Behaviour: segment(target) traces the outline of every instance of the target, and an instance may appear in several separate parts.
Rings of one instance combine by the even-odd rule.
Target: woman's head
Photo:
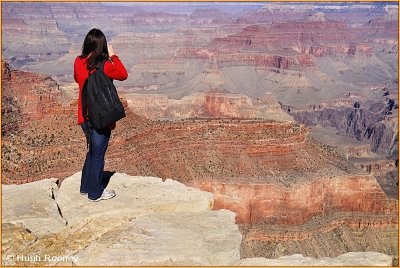
[[[102,31],[94,28],[89,31],[84,40],[82,48],[82,53],[80,57],[88,58],[88,70],[94,69],[97,64],[102,60],[110,58],[109,57],[107,43],[106,38]]]

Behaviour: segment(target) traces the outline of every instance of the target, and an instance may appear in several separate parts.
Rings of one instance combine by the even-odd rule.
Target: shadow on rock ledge
[[[211,265],[216,266],[249,265],[279,265],[277,261],[260,258],[240,260],[240,245],[242,237],[235,222],[235,214],[227,210],[212,211],[213,198],[211,193],[201,191],[169,179],[163,182],[161,178],[147,177],[134,177],[117,173],[112,176],[108,188],[116,190],[117,196],[111,200],[96,202],[88,202],[87,197],[79,194],[80,172],[62,181],[59,189],[54,178],[21,185],[3,185],[2,265],[34,266],[55,265],[119,266],[148,265]],[[334,259],[326,259],[323,265],[361,265],[371,253],[356,253],[359,255],[349,255],[351,260],[346,261],[346,257],[340,256],[340,262]],[[289,261],[295,265],[322,265],[310,258],[294,255]],[[373,261],[366,265],[391,265],[391,257],[382,254],[374,256]],[[280,265],[289,265],[286,261]]]

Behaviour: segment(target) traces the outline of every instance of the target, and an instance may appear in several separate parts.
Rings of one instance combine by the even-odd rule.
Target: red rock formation
[[[376,214],[378,213],[341,212],[314,218],[313,220],[303,225],[286,227],[281,225],[257,224],[253,225],[241,224],[240,227],[245,236],[242,243],[241,252],[242,257],[266,256],[271,257],[277,257],[285,255],[300,254],[307,256],[321,257],[328,256],[337,256],[350,251],[366,251],[371,250],[381,252],[392,255],[396,255],[398,251],[397,239],[398,235],[398,218],[396,214],[388,215]]]
[[[2,61],[2,78],[6,81],[10,81],[11,79],[11,69],[8,62],[4,61],[3,63]]]
[[[355,56],[353,55],[371,56],[373,52],[373,46],[369,43],[365,42],[359,30],[351,28],[344,22],[325,20],[327,21],[302,21],[279,23],[270,27],[258,25],[252,25],[244,28],[240,33],[214,39],[206,48],[202,47],[181,48],[178,55],[183,58],[210,59],[215,59],[219,66],[241,65],[260,66],[283,69],[298,69],[306,67],[315,67],[314,57],[342,55]]]
[[[343,45],[338,45],[328,46],[330,45],[322,46],[316,46],[296,47],[296,50],[303,52],[301,53],[311,54],[317,57],[340,55],[353,55],[357,54],[366,55],[372,55],[373,51],[373,47],[369,44],[347,44]]]
[[[132,174],[145,174],[167,178],[174,178],[188,185],[212,192],[215,198],[214,209],[228,209],[237,212],[237,222],[242,226],[250,224],[250,231],[246,232],[242,247],[243,253],[249,256],[269,255],[278,244],[284,244],[291,254],[300,253],[309,256],[330,256],[344,253],[348,247],[364,249],[365,245],[359,238],[368,232],[389,237],[389,242],[375,242],[374,249],[389,253],[395,250],[391,242],[396,236],[394,232],[398,222],[397,214],[398,206],[397,200],[388,198],[379,186],[375,178],[366,174],[360,174],[332,151],[307,140],[307,130],[300,126],[284,123],[229,119],[217,120],[186,120],[175,122],[149,122],[144,129],[137,131],[134,135],[121,137],[112,144],[108,164],[120,171]],[[301,250],[301,246],[315,243],[321,240],[328,245],[331,236],[339,231],[347,232],[348,227],[352,230],[336,249],[328,250],[311,247]],[[118,129],[116,135],[127,135],[125,124]],[[123,165],[123,161],[130,162],[130,166]],[[352,232],[361,232],[353,236]]]
[[[246,241],[257,240],[255,241],[276,242],[286,242],[295,240],[304,240],[312,238],[316,233],[324,233],[329,232],[343,225],[347,225],[349,227],[353,229],[363,229],[372,226],[377,229],[382,228],[382,229],[395,226],[398,222],[398,219],[392,215],[388,215],[387,217],[381,217],[375,213],[371,214],[365,213],[362,214],[358,213],[353,213],[357,217],[353,217],[347,213],[343,213],[342,219],[339,215],[338,219],[330,221],[326,224],[318,226],[310,230],[290,230],[290,228],[286,228],[280,232],[272,231],[268,233],[258,229],[253,229],[246,237]]]
[[[373,52],[373,45],[364,42],[362,37],[357,29],[350,28],[346,23],[342,22],[325,20],[327,21],[301,21],[280,23],[269,28],[265,26],[257,25],[252,25],[244,28],[240,33],[214,39],[206,48],[202,47],[197,47],[183,48],[179,50],[179,56],[184,58],[213,59],[217,61],[219,66],[240,65],[260,66],[283,69],[298,69],[306,67],[315,67],[315,65],[313,57],[317,57],[341,55],[347,55],[351,56],[356,55],[370,56]]]
[[[237,212],[237,223],[261,223],[283,225],[300,225],[305,223],[315,216],[327,215],[339,212],[372,212],[387,215],[393,215],[398,209],[396,201],[389,199],[381,189],[375,178],[370,176],[349,176],[345,176],[318,178],[314,178],[314,180],[303,182],[287,187],[274,183],[267,183],[263,184],[214,182],[198,181],[194,182],[194,187],[214,193],[215,202],[213,208],[218,209],[224,208]]]
[[[76,123],[76,104],[67,105],[61,104],[70,101],[59,89],[59,85],[48,76],[18,71],[3,70],[3,72],[9,72],[10,76],[3,76],[2,83],[2,183],[23,183],[51,177],[61,177],[72,174],[74,169],[79,169],[81,164],[78,160],[84,152],[78,148],[85,146],[76,138],[78,133],[81,134]]]
[[[247,26],[243,31],[238,34],[228,36],[228,37],[215,39],[209,46],[215,48],[219,48],[234,47],[243,51],[250,51],[254,50],[266,52],[283,51],[287,50],[302,51],[306,49],[301,47],[319,46],[327,46],[326,50],[333,49],[338,45],[337,53],[347,52],[340,49],[340,46],[353,46],[353,43],[359,43],[360,37],[358,31],[350,28],[345,23],[336,21],[320,21],[316,22],[312,21],[298,21],[294,22],[287,22],[274,25],[270,28],[258,25]]]
[[[170,177],[181,181],[188,182],[203,178],[209,179],[246,177],[256,180],[272,173],[278,174],[285,172],[286,164],[279,159],[284,158],[288,161],[295,161],[292,166],[301,169],[303,162],[295,159],[305,152],[301,152],[307,132],[303,127],[287,123],[265,122],[261,120],[239,120],[225,119],[221,120],[205,119],[203,120],[186,120],[175,122],[159,122],[147,123],[145,128],[136,127],[133,132],[132,128],[128,123],[120,126],[115,133],[118,140],[110,145],[110,157],[108,161],[111,167],[132,174],[144,174],[162,177]],[[133,165],[126,166],[127,161]]]
[[[301,67],[315,67],[314,59],[310,56],[305,54],[298,55],[291,57],[267,54],[265,53],[239,53],[239,49],[232,47],[227,48],[223,48],[217,52],[217,50],[213,48],[183,48],[179,50],[179,57],[190,59],[215,59],[219,66],[226,66],[245,65],[267,67],[282,69],[298,69]]]

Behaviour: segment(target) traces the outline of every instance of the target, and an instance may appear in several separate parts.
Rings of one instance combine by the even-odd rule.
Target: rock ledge
[[[2,258],[2,266],[52,266],[56,265],[69,266],[132,266],[136,265],[147,266],[185,265],[206,266],[338,266],[357,266],[361,265],[380,266],[388,266],[392,264],[392,257],[374,252],[363,252],[349,253],[333,258],[314,259],[297,255],[285,256],[278,259],[253,258],[240,260],[240,246],[242,237],[235,221],[235,214],[227,210],[211,210],[213,206],[213,197],[211,193],[201,191],[170,179],[163,180],[159,178],[149,177],[134,177],[124,174],[116,173],[112,176],[107,188],[114,189],[118,195],[111,200],[96,202],[88,202],[87,196],[79,194],[80,172],[62,181],[61,187],[57,187],[57,179],[48,179],[22,185],[3,185]]]

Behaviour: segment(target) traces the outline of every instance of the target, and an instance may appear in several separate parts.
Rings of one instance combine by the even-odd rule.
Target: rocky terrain
[[[253,100],[242,94],[232,94],[215,89],[204,93],[195,93],[179,100],[169,99],[166,95],[148,94],[124,93],[129,107],[134,113],[151,120],[173,120],[193,118],[245,118],[249,119],[256,118],[268,120],[283,121],[294,121],[291,117],[281,109],[280,105],[271,93],[266,93],[262,99]]]
[[[213,210],[212,194],[188,187],[171,179],[163,180],[153,177],[132,177],[125,174],[116,173],[111,178],[107,186],[116,190],[118,194],[114,199],[97,203],[89,203],[85,196],[79,195],[80,172],[62,181],[61,186],[57,186],[57,179],[48,179],[22,185],[8,185],[2,187],[3,206],[7,207],[2,222],[2,265],[13,266],[32,266],[121,265],[217,265],[230,266],[263,265],[306,265],[359,265],[390,266],[393,262],[392,257],[381,253],[371,252],[357,252],[349,253],[333,258],[311,259],[298,254],[273,260],[264,258],[240,258],[241,233],[234,221],[234,213],[227,210]]]
[[[45,265],[97,265],[231,265],[239,260],[241,235],[238,228],[234,223],[234,213],[225,210],[211,211],[213,200],[211,194],[187,187],[173,180],[163,181],[159,178],[147,177],[133,177],[123,174],[114,174],[108,185],[117,191],[118,196],[106,202],[92,203],[79,193],[80,172],[63,180],[60,187],[57,186],[57,179],[49,179],[20,186],[13,185],[3,186],[3,206],[8,208],[3,216],[2,227],[3,233],[8,234],[2,239],[2,265],[40,266]],[[26,259],[20,256],[33,256]],[[18,212],[11,208],[19,208]],[[20,198],[22,193],[26,198]],[[11,239],[16,236],[18,240]],[[32,212],[32,207],[37,209]],[[25,195],[28,190],[29,196]]]
[[[381,189],[375,178],[367,173],[357,169],[337,153],[333,147],[325,146],[307,138],[307,129],[300,125],[252,120],[214,119],[200,119],[188,121],[174,122],[159,122],[154,126],[127,139],[128,143],[114,144],[115,151],[110,152],[110,164],[115,165],[116,169],[132,174],[146,173],[164,178],[172,177],[184,183],[213,193],[215,197],[215,208],[224,208],[237,212],[236,220],[240,225],[244,238],[242,246],[242,256],[249,257],[262,256],[274,258],[285,255],[300,253],[308,257],[336,256],[347,252],[349,247],[353,250],[372,250],[396,255],[397,249],[396,239],[398,219],[397,215],[398,203],[396,199],[388,197]],[[384,237],[389,239],[374,239],[374,244],[364,244],[366,237],[372,234],[376,237]],[[342,242],[331,245],[332,237],[343,232],[347,233],[335,239]],[[263,235],[253,236],[254,232],[263,234],[274,239],[262,240]],[[313,247],[314,243],[324,244],[323,249]],[[122,164],[123,160],[133,164],[128,167]],[[133,152],[128,156],[123,153],[124,149]],[[279,244],[284,246],[281,252],[276,250]],[[119,130],[121,134],[125,132],[122,125]],[[315,228],[319,230],[316,238]]]
[[[397,173],[398,167],[398,111],[397,94],[391,94],[386,90],[379,92],[370,95],[366,101],[354,100],[347,104],[342,104],[335,107],[330,106],[322,107],[314,106],[306,108],[299,108],[287,107],[287,109],[297,122],[301,122],[311,126],[316,125],[331,129],[331,132],[350,137],[370,145],[367,149],[353,156],[350,160],[363,169],[378,176],[379,181],[386,187],[389,187],[388,191],[397,197],[398,189],[398,178],[393,177],[393,172]],[[352,152],[345,152],[346,157],[352,156]],[[324,139],[324,143],[328,143],[332,138]]]
[[[372,250],[392,255],[397,251],[397,200],[389,198],[382,191],[374,177],[354,166],[332,147],[318,142],[311,138],[307,127],[296,123],[262,119],[231,118],[232,113],[219,118],[223,114],[207,114],[208,118],[176,118],[168,120],[150,120],[133,113],[126,101],[127,117],[119,123],[114,133],[106,159],[106,169],[130,174],[172,178],[193,187],[211,192],[215,195],[214,209],[228,209],[234,211],[244,237],[241,247],[241,254],[245,257],[261,256],[274,258],[280,256],[299,253],[315,257],[329,256],[333,257],[348,252],[347,248],[354,244],[352,251]],[[3,101],[3,109],[16,115],[15,120],[3,120],[3,183],[22,183],[51,177],[55,174],[73,174],[75,169],[81,168],[85,147],[83,137],[75,123],[75,101],[70,99],[67,88],[61,90],[57,83],[46,76],[11,70],[4,63],[3,99],[9,95],[14,102]],[[302,246],[314,242],[314,228],[319,228],[319,243],[329,243],[333,231],[352,230],[345,240],[334,251],[328,247],[324,250]],[[379,240],[373,245],[365,246],[364,236],[371,233],[371,227],[375,235],[384,234],[387,240]],[[286,243],[298,243],[278,254],[274,245]],[[217,101],[209,103],[210,111],[222,111]],[[25,84],[26,88],[15,86],[21,81],[37,81]],[[35,94],[38,87],[46,92],[41,98]],[[60,111],[55,112],[47,107],[59,107]],[[24,99],[31,99],[30,110]],[[35,163],[31,167],[19,163]],[[289,230],[294,234],[288,238],[286,234]],[[264,239],[265,234],[275,239]],[[270,108],[274,107],[274,102],[270,100]],[[54,136],[52,142],[37,142],[50,140]],[[57,121],[57,115],[64,119]],[[69,164],[56,164],[63,161]],[[2,112],[4,116],[11,113]],[[352,234],[357,230],[358,235]]]
[[[76,124],[76,112],[75,87],[71,89],[66,86],[60,86],[55,80],[48,76],[15,70],[11,70],[5,62],[2,67],[2,183],[22,183],[55,176],[66,176],[71,174],[69,167],[80,170],[81,164],[80,158],[83,154],[82,149],[84,144],[81,138],[81,133]]]
[[[3,47],[3,59],[7,59],[15,67],[55,76],[64,81],[71,82],[73,78],[67,66],[71,66],[75,57],[79,52],[85,33],[95,24],[107,34],[109,43],[113,45],[132,75],[120,85],[130,91],[159,93],[174,98],[181,98],[199,91],[205,92],[210,89],[194,89],[200,75],[211,66],[223,73],[219,89],[235,93],[244,93],[253,99],[263,97],[266,89],[286,104],[299,104],[309,101],[335,99],[343,96],[344,91],[364,92],[366,83],[374,85],[391,81],[396,76],[398,42],[397,37],[397,7],[393,4],[357,4],[341,3],[329,5],[314,3],[309,5],[292,3],[246,5],[214,4],[200,8],[195,5],[147,5],[138,3],[122,6],[97,3],[5,3],[2,29],[6,38]],[[51,47],[40,42],[40,38],[44,40],[56,40]],[[29,28],[38,29],[42,23],[41,34],[29,32]]]
[[[34,184],[46,189],[38,194],[47,196],[41,201],[28,201],[51,212],[19,218],[11,211],[3,216],[5,232],[10,234],[5,249],[9,253],[16,248],[42,255],[49,246],[56,254],[80,256],[79,265],[108,265],[89,258],[99,254],[115,264],[165,265],[170,264],[221,265],[279,263],[292,260],[305,264],[325,264],[332,261],[350,265],[360,259],[366,261],[365,255],[350,252],[379,252],[398,259],[398,6],[390,3],[267,4],[267,5],[180,4],[151,5],[143,4],[109,5],[100,3],[3,3],[3,53],[2,78],[2,184],[11,194],[4,202],[9,207],[20,189]],[[72,80],[72,65],[87,31],[95,25],[104,31],[128,70],[129,80],[116,83],[128,116],[116,124],[106,158],[106,170],[121,172],[165,185],[193,187],[214,194],[211,211],[209,194],[203,203],[200,214],[186,215],[192,203],[162,199],[159,203],[144,194],[133,200],[128,188],[147,188],[134,179],[117,173],[114,177],[122,180],[123,184],[113,184],[132,207],[119,206],[118,199],[109,201],[119,207],[110,226],[101,225],[98,240],[91,241],[85,234],[95,233],[103,212],[102,207],[93,215],[85,212],[86,204],[77,202],[81,214],[73,215],[74,201],[82,197],[70,195],[76,187],[85,152],[84,135],[76,123],[77,85]],[[225,241],[223,237],[207,237],[205,230],[211,226],[222,229],[224,225],[213,221],[220,217],[228,219],[235,241],[222,257],[204,257]],[[171,217],[158,212],[170,209],[186,212],[174,217],[200,228],[181,234],[175,234],[177,224]],[[146,244],[148,236],[167,243],[159,258],[147,258],[155,244]],[[143,259],[143,263],[111,257],[115,249],[129,255],[135,246],[142,248],[135,259]],[[157,205],[140,211],[135,207],[141,198]],[[189,254],[186,250],[204,242],[208,250]],[[121,234],[140,240],[137,244],[125,241]],[[165,225],[170,236],[163,236],[157,230]],[[194,232],[199,239],[193,243],[185,238]],[[175,235],[186,242],[177,246],[172,242]],[[158,194],[166,198],[170,192],[164,187]],[[107,245],[108,238],[116,242],[117,249]],[[70,234],[80,243],[64,241]],[[88,226],[77,223],[78,217],[84,218]],[[240,260],[245,258],[262,257],[275,260],[258,259]],[[207,223],[206,227],[197,225],[200,219]],[[44,179],[58,177],[57,183]],[[374,260],[383,259],[387,257],[378,254]],[[150,215],[134,218],[135,213]],[[17,236],[22,242],[11,242]],[[186,253],[179,257],[173,251]]]

